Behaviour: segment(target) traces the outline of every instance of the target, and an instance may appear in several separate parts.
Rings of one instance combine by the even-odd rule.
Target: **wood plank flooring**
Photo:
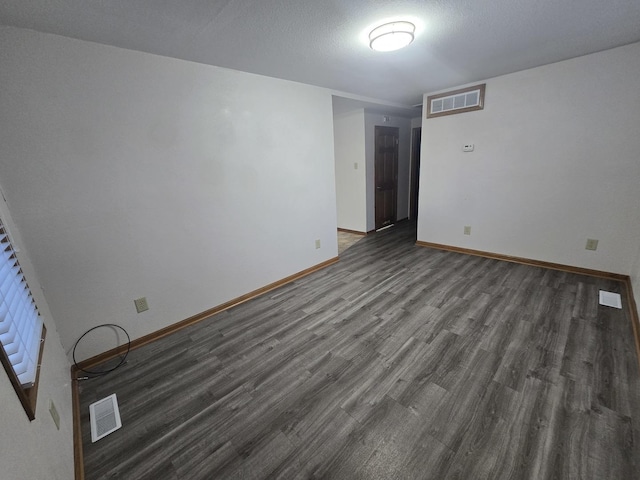
[[[339,256],[350,247],[360,240],[366,235],[362,234],[359,234],[348,232],[338,230],[337,234],[338,236],[338,250]]]
[[[414,246],[416,225],[407,223],[362,239],[342,254],[339,263],[130,353],[127,364],[112,374],[79,383],[86,479],[444,479],[636,479],[640,470],[640,376],[627,304],[620,310],[598,305],[598,289],[623,293],[619,282]],[[116,392],[124,427],[94,444],[90,443],[88,404]]]

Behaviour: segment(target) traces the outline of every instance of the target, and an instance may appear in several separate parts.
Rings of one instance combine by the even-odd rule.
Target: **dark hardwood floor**
[[[598,305],[598,289],[624,293],[622,284],[614,281],[414,246],[416,225],[407,223],[365,238],[342,254],[339,263],[130,353],[127,364],[108,376],[80,382],[85,471],[86,479],[288,479],[303,478],[354,479],[614,479],[640,479],[640,377],[628,307],[619,310]],[[123,428],[91,445],[87,405],[113,393],[118,395]]]

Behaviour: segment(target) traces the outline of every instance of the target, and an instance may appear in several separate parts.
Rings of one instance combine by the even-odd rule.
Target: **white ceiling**
[[[105,44],[317,85],[359,96],[405,105],[420,104],[425,93],[640,41],[640,0],[390,0],[386,1],[346,0],[1,0],[0,5],[0,24],[27,28]],[[399,17],[411,19],[419,26],[416,40],[407,48],[397,52],[379,53],[370,50],[365,39],[367,28],[378,22]]]

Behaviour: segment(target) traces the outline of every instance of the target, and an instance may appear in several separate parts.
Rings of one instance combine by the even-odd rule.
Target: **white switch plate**
[[[317,239],[315,242],[315,247],[316,249],[320,249],[321,247],[321,243],[320,239]]]
[[[462,146],[464,147],[462,148],[463,152],[470,152],[474,151],[474,144],[467,144]]]
[[[471,226],[464,226],[464,235],[471,235]]]

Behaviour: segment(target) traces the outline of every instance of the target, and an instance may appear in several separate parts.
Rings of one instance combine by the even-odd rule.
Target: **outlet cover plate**
[[[594,251],[597,250],[598,244],[598,240],[596,239],[587,239],[586,245],[585,248],[586,250],[590,250]]]
[[[53,401],[50,399],[49,407],[49,411],[56,427],[59,431],[60,429],[60,417],[58,412]]]
[[[471,226],[464,226],[464,235],[471,235]]]
[[[142,297],[135,300],[134,301],[137,313],[140,313],[149,310],[149,308],[146,297]]]

